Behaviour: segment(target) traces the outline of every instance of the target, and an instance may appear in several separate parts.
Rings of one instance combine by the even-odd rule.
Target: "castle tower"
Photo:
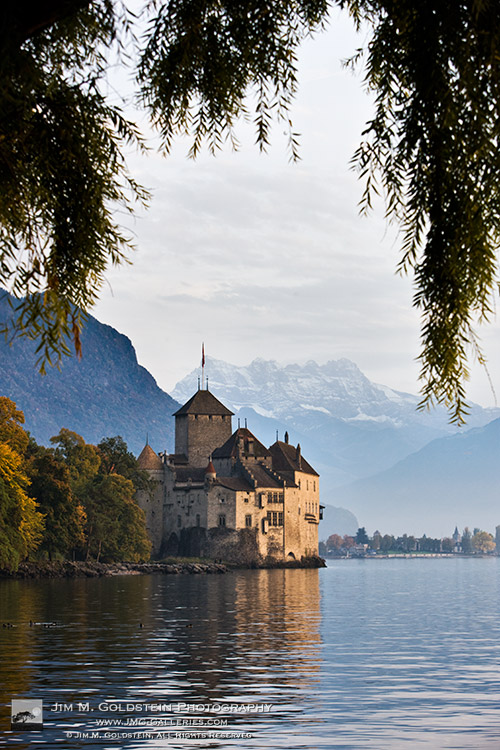
[[[215,449],[225,443],[230,437],[232,433],[232,427],[231,418],[233,413],[228,409],[208,390],[198,390],[190,400],[175,413],[175,453],[186,457],[190,466],[194,467],[205,468],[209,458]]]

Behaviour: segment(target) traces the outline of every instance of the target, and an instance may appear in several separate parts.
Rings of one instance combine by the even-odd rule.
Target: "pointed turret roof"
[[[232,416],[233,412],[228,409],[208,390],[198,390],[179,410],[174,413],[174,417],[191,414],[206,415],[217,415]]]
[[[154,451],[149,444],[146,444],[139,456],[137,460],[137,468],[144,470],[148,470],[161,469],[163,466],[162,462],[158,455]]]

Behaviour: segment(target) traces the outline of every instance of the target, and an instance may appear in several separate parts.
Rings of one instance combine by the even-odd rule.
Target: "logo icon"
[[[11,729],[18,731],[39,731],[43,729],[43,701],[34,699],[13,699],[11,702]]]

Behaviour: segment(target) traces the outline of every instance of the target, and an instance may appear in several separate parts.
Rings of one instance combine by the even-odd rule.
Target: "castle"
[[[216,556],[221,540],[232,540],[233,550],[250,541],[257,556],[262,559],[291,560],[318,554],[318,526],[321,515],[319,496],[319,476],[301,454],[300,443],[295,447],[288,442],[288,434],[267,448],[245,427],[232,431],[232,413],[207,389],[199,389],[175,414],[175,454],[155,453],[147,443],[138,459],[138,467],[146,471],[152,480],[152,489],[138,491],[137,501],[145,513],[148,532],[152,543],[152,556],[161,557],[170,554]]]

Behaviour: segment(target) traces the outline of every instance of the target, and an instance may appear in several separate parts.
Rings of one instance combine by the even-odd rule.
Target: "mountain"
[[[130,339],[90,316],[82,333],[83,358],[79,361],[76,357],[64,357],[60,370],[48,368],[46,376],[41,376],[36,369],[35,343],[25,338],[15,340],[11,347],[0,338],[0,395],[9,396],[25,414],[25,426],[39,443],[48,444],[50,437],[58,433],[61,427],[66,427],[82,435],[87,442],[98,443],[103,437],[121,435],[134,453],[139,454],[148,438],[157,451],[166,448],[173,451],[173,413],[180,405],[160,389],[151,374],[138,364],[135,351]],[[0,322],[10,313],[7,293],[0,295]]]
[[[383,533],[440,536],[451,535],[456,524],[461,531],[465,526],[478,527],[493,533],[500,522],[500,418],[483,427],[471,429],[459,434],[435,440],[386,471],[337,490],[336,501],[353,511],[370,533],[378,529]]]
[[[250,429],[254,423],[275,437],[276,429],[289,431],[292,442],[298,441],[323,479],[322,485],[329,492],[339,486],[383,471],[438,437],[456,433],[457,428],[449,424],[447,412],[442,407],[429,412],[416,411],[419,397],[372,383],[353,362],[343,359],[320,365],[310,360],[304,365],[294,364],[283,366],[274,361],[255,360],[245,368],[207,357],[206,369],[210,378],[210,389],[239,415],[251,418]],[[198,373],[196,369],[178,383],[171,394],[182,403],[196,388]],[[500,415],[500,409],[484,409],[474,405],[467,423],[472,427],[484,425]]]

